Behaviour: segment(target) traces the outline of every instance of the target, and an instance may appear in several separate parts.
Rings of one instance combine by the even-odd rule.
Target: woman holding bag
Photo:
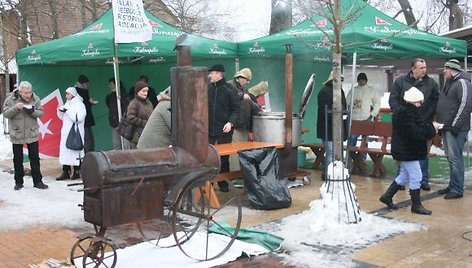
[[[63,124],[61,130],[60,150],[59,155],[59,161],[62,166],[62,174],[55,180],[78,179],[80,178],[80,169],[81,159],[84,155],[84,149],[78,150],[72,150],[66,147],[66,142],[71,128],[76,124],[83,143],[84,141],[84,125],[86,114],[86,109],[80,96],[74,87],[70,87],[65,90],[66,98],[66,103],[62,106],[58,107],[58,115],[63,120]],[[74,166],[72,177],[71,176],[71,167]]]
[[[134,134],[130,142],[130,149],[136,149],[138,141],[145,126],[153,110],[153,107],[151,102],[147,97],[149,89],[148,85],[142,81],[138,81],[135,85],[135,97],[133,98],[128,106],[126,117],[130,124],[134,126]]]

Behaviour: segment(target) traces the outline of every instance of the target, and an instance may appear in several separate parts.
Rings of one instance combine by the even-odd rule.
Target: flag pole
[[[114,19],[113,2],[112,4],[112,9],[111,7],[112,15],[112,21],[113,43],[113,66],[115,82],[115,90],[117,106],[118,120],[119,121],[121,121],[122,114],[121,99],[121,86],[119,74],[119,64],[118,49],[118,45],[115,40],[115,32]],[[124,149],[124,139],[120,134],[121,148],[123,151]]]

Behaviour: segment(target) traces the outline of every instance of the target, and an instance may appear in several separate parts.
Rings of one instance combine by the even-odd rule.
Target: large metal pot
[[[253,128],[254,140],[257,141],[269,142],[281,144],[285,143],[285,112],[266,112],[258,115],[253,116]],[[296,146],[300,145],[301,139],[301,120],[295,113],[292,118],[292,146]]]

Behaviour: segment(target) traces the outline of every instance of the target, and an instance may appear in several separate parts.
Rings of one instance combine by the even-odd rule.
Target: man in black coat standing
[[[208,115],[209,137],[209,144],[217,144],[232,143],[233,127],[236,122],[240,108],[240,100],[236,90],[230,85],[226,81],[224,77],[225,67],[219,63],[209,68],[209,75],[210,81],[208,85]],[[230,172],[229,160],[229,156],[223,156],[221,159],[221,165],[220,172]],[[229,191],[227,181],[219,182],[218,183],[220,191],[225,192]]]
[[[389,103],[391,109],[394,115],[398,110],[403,100],[404,93],[411,88],[414,87],[421,91],[424,97],[424,101],[419,109],[423,120],[427,123],[432,123],[434,118],[439,95],[439,88],[437,83],[426,74],[427,68],[425,60],[419,58],[412,61],[410,70],[407,74],[402,76],[395,80],[392,90],[390,94]],[[429,161],[427,155],[424,159],[420,160],[420,164],[422,173],[421,189],[428,191],[430,190],[428,169]],[[429,147],[432,141],[428,141],[428,145]]]
[[[95,150],[95,145],[93,133],[92,128],[95,124],[94,117],[92,111],[92,105],[98,103],[94,99],[90,97],[89,93],[89,89],[90,83],[88,78],[84,75],[80,75],[77,80],[75,87],[77,92],[82,98],[84,104],[86,108],[86,115],[84,127],[84,149],[85,153]]]

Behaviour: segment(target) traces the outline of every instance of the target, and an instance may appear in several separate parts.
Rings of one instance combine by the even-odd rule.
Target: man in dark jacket
[[[119,120],[118,111],[117,93],[116,90],[115,78],[113,77],[108,80],[109,87],[111,92],[106,96],[105,100],[108,110],[108,114],[109,124],[112,129],[112,142],[113,150],[129,149],[130,145],[128,140],[122,139],[118,131]],[[124,86],[120,80],[120,95],[119,93],[121,117],[126,111],[129,101],[128,95]]]
[[[446,194],[444,199],[454,199],[463,197],[464,185],[464,164],[463,153],[464,145],[467,139],[467,135],[470,128],[470,115],[472,111],[472,88],[470,75],[461,70],[460,62],[454,59],[447,61],[444,65],[443,73],[446,81],[444,88],[440,93],[436,111],[438,123],[443,124],[442,133],[445,154],[449,162],[450,171],[449,172],[449,184],[447,188],[440,190],[440,194]]]
[[[397,112],[403,100],[404,92],[413,87],[415,87],[423,93],[424,101],[419,109],[423,119],[427,123],[431,123],[434,117],[439,94],[439,88],[437,83],[426,74],[427,66],[424,59],[416,59],[412,61],[410,70],[407,74],[402,76],[395,80],[392,90],[390,93],[389,104],[394,114]],[[428,191],[430,190],[428,169],[429,161],[427,155],[424,159],[420,160],[420,164],[422,173],[421,189]],[[431,141],[429,141],[427,146],[431,146]]]
[[[241,104],[239,113],[235,124],[234,125],[234,132],[232,138],[232,142],[240,142],[249,140],[249,133],[252,129],[252,117],[256,114],[261,111],[260,107],[256,102],[256,97],[250,93],[248,91],[246,87],[249,83],[252,78],[252,71],[248,68],[244,68],[234,74],[234,78],[227,83],[235,88],[239,99]],[[231,155],[230,160],[231,170],[239,170],[239,157],[236,155]]]
[[[326,180],[328,165],[332,162],[333,158],[333,139],[332,135],[333,131],[332,113],[333,105],[333,78],[334,80],[333,72],[331,72],[328,78],[324,83],[325,85],[318,94],[318,101],[317,124],[317,137],[321,139],[323,143],[325,150],[325,159],[322,174],[322,180]],[[342,108],[344,112],[346,110],[347,106],[345,95],[343,90],[341,90],[342,98]],[[343,133],[343,140],[345,140],[345,136],[347,132],[345,127],[346,125],[344,121],[343,126],[344,126]]]
[[[209,74],[210,82],[208,86],[208,109],[209,141],[210,144],[217,144],[232,143],[233,127],[236,122],[240,108],[240,100],[236,91],[232,86],[227,83],[224,77],[225,70],[223,65],[219,64],[216,64],[209,69]],[[223,156],[221,159],[221,167],[220,172],[226,172],[230,171],[229,164],[229,156]],[[224,181],[225,182],[218,182],[219,189],[224,192],[228,192],[228,183]]]
[[[95,145],[93,133],[92,128],[95,124],[94,117],[92,111],[92,105],[98,103],[94,99],[90,97],[89,93],[89,89],[90,83],[88,78],[84,75],[80,75],[75,86],[77,93],[82,97],[86,110],[86,115],[84,127],[84,149],[85,153],[95,150]]]

